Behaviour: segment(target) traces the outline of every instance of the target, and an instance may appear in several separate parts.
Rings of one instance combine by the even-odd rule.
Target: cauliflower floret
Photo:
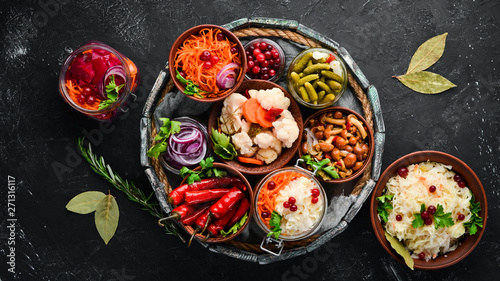
[[[248,135],[248,134],[244,132],[240,132],[231,136],[232,142],[240,154],[244,155],[251,154],[252,152],[252,146],[253,144],[251,139]]]
[[[313,59],[317,60],[324,59],[322,58],[327,59],[329,56],[329,54],[324,52],[314,51],[312,55]]]
[[[224,100],[224,105],[221,111],[221,117],[219,118],[221,122],[221,129],[224,133],[229,134],[233,134],[240,130],[242,124],[241,119],[242,121],[242,112],[241,105],[248,99],[240,94],[234,93]]]
[[[242,156],[251,158],[252,156],[253,158],[259,149],[259,147],[257,146],[253,146],[249,148],[248,153],[244,154],[242,154]]]
[[[259,90],[251,89],[247,91],[249,92],[248,93],[251,98],[256,98],[256,96],[259,92]]]
[[[267,164],[269,164],[273,162],[278,156],[277,152],[274,150],[270,148],[265,148],[267,149],[260,149],[257,153],[256,158],[263,161]]]
[[[331,68],[334,73],[341,77],[343,77],[343,74],[341,66],[339,61],[338,60],[334,60],[329,63]]]
[[[280,118],[277,119],[277,121],[282,121],[280,120],[286,119],[295,120],[291,112],[285,109],[285,110],[282,111],[280,115]]]
[[[294,142],[298,137],[299,133],[299,129],[295,120],[290,119],[286,118],[281,118],[276,121],[272,123],[274,127],[273,132],[277,139],[283,142],[282,146],[285,147],[290,148]]]
[[[263,149],[270,148],[276,151],[278,155],[280,155],[282,151],[282,145],[281,141],[277,139],[271,131],[267,130],[256,135],[254,139],[254,143],[259,147]]]
[[[251,122],[247,122],[246,120],[242,119],[241,122],[241,132],[243,132],[248,133],[250,129],[251,126]]]
[[[265,90],[260,90],[257,92],[253,92],[249,91],[249,95],[257,99],[262,107],[267,110],[271,109],[272,107],[277,108],[284,109],[288,109],[290,102],[289,98],[285,97],[285,96],[282,90],[278,88],[271,89]]]

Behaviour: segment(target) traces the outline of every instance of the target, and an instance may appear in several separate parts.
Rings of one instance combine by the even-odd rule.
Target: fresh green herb
[[[412,227],[415,228],[416,228],[420,227],[424,225],[424,221],[421,216],[421,213],[426,210],[425,204],[421,204],[421,206],[420,213],[415,213],[413,214],[415,218],[412,222]]]
[[[444,213],[443,205],[437,204],[437,208],[435,213],[433,214],[435,226],[435,229],[438,229],[438,227],[445,227],[454,225],[454,222],[452,216],[451,218],[452,212]]]
[[[155,136],[154,141],[160,141],[149,149],[146,156],[153,158],[158,158],[160,154],[166,151],[168,146],[167,141],[170,135],[180,132],[180,122],[176,121],[172,121],[168,118],[159,118],[163,123],[158,134]]]
[[[213,164],[214,160],[211,156],[200,162],[201,170],[197,171],[193,171],[186,167],[182,167],[180,171],[180,176],[184,178],[184,177],[188,176],[187,181],[188,184],[191,184],[196,181],[201,181],[201,178],[212,177],[214,176],[220,178],[227,175],[227,172],[214,168]]]
[[[318,161],[315,159],[310,156],[312,155],[304,155],[300,158],[305,161],[305,164],[309,166],[313,171],[317,169],[319,175],[325,180],[329,180],[332,178],[336,179],[340,178],[334,166],[327,165],[331,162],[330,159],[326,158],[320,161]],[[320,172],[323,171],[324,173]]]
[[[176,70],[177,74],[176,73],[176,77],[184,86],[185,84],[185,89],[184,94],[192,96],[196,96],[200,98],[204,98],[203,97],[200,93],[208,93],[210,92],[203,91],[198,87],[200,86],[196,84],[190,80],[188,80],[181,76],[178,70]]]
[[[471,217],[469,221],[464,224],[468,229],[470,235],[473,235],[477,233],[478,227],[483,227],[483,218],[479,216],[479,212],[481,211],[481,207],[480,202],[474,202],[475,200],[474,193],[473,195],[471,191],[472,198],[471,196],[470,203],[470,208],[472,216]]]
[[[218,131],[213,128],[212,129],[212,133],[211,137],[212,141],[214,144],[214,152],[222,158],[228,160],[232,160],[237,156],[237,152],[234,146],[230,141],[229,137],[223,133],[219,133]]]
[[[392,210],[393,208],[391,201],[393,199],[394,195],[395,194],[385,194],[387,195],[383,195],[376,198],[379,202],[377,209],[379,215],[385,223],[386,222],[388,221],[388,215],[389,215],[387,210]]]
[[[281,226],[281,222],[282,216],[275,211],[273,209],[269,223],[269,224],[271,228],[271,232],[267,234],[268,237],[272,235],[274,235],[275,239],[279,239],[279,237],[281,233],[282,230],[280,226]]]
[[[241,219],[241,220],[231,227],[227,232],[223,230],[221,230],[221,233],[223,237],[225,237],[229,235],[235,234],[245,223],[248,217],[248,211]]]
[[[159,219],[165,217],[155,197],[153,191],[148,197],[144,194],[143,190],[135,186],[133,182],[129,182],[123,179],[113,171],[111,167],[105,163],[104,158],[95,154],[93,154],[91,145],[89,143],[87,148],[84,144],[84,138],[77,139],[78,148],[81,154],[91,166],[92,170],[106,179],[113,186],[118,190],[123,192],[127,197],[130,200],[141,205],[143,210],[147,211],[152,215]],[[173,222],[169,221],[164,223],[166,233],[178,236],[184,243],[184,238],[180,235],[176,226]]]
[[[107,99],[102,100],[99,105],[98,110],[108,107],[117,101],[120,89],[124,87],[125,84],[117,85],[116,86],[115,75],[111,75],[109,84],[105,87],[106,89]]]

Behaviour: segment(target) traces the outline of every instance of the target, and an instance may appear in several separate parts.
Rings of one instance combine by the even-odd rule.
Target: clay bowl
[[[461,243],[455,250],[444,255],[440,255],[436,258],[427,262],[419,259],[414,259],[414,267],[418,269],[429,270],[441,269],[457,263],[463,259],[472,252],[479,242],[485,230],[488,210],[487,205],[487,201],[484,189],[480,181],[472,169],[459,159],[451,155],[437,151],[419,151],[407,155],[400,158],[391,164],[382,174],[372,194],[370,205],[370,214],[372,226],[377,238],[385,250],[393,257],[400,262],[404,264],[404,260],[390,245],[385,236],[383,227],[378,217],[377,210],[378,202],[375,197],[381,196],[388,180],[397,173],[397,168],[413,164],[423,162],[428,160],[452,166],[453,171],[461,175],[467,185],[474,195],[476,202],[481,202],[481,211],[479,214],[483,219],[483,228],[478,228],[478,232],[474,235],[465,234],[461,241]]]
[[[243,226],[235,233],[226,237],[212,237],[203,242],[210,243],[222,243],[233,239],[239,235],[248,225],[252,217],[254,209],[254,198],[252,188],[250,184],[247,180],[239,171],[228,165],[221,163],[213,163],[214,167],[227,171],[229,176],[230,175],[239,177],[247,189],[246,191],[246,197],[250,204],[248,214],[248,218]],[[179,222],[180,225],[188,232],[190,236],[194,233],[195,229],[191,226],[186,226]],[[204,240],[206,236],[201,234],[196,234],[194,237],[200,241]],[[185,177],[180,185],[185,184],[187,177]],[[200,166],[194,169],[196,171],[201,169]]]
[[[220,29],[229,41],[237,43],[236,47],[241,57],[241,63],[240,68],[238,71],[238,76],[235,85],[231,88],[224,91],[220,93],[218,97],[210,98],[200,98],[195,96],[185,95],[194,100],[202,102],[214,102],[222,100],[229,95],[234,92],[240,86],[243,81],[245,77],[247,61],[244,48],[240,41],[233,33],[226,29],[216,25],[205,24],[190,28],[179,36],[172,46],[170,52],[169,57],[168,64],[170,75],[174,83],[178,89],[182,92],[184,92],[185,88],[183,84],[176,78],[176,69],[174,69],[174,62],[176,53],[179,48],[187,38],[194,34],[199,34],[200,30],[207,28],[216,29]]]
[[[236,160],[230,160],[232,161],[225,160],[219,157],[220,160],[232,167],[245,174],[258,175],[266,174],[277,169],[281,168],[289,162],[294,156],[300,144],[300,135],[301,137],[303,128],[302,115],[298,105],[290,94],[282,87],[272,82],[265,80],[250,80],[244,81],[241,85],[235,92],[238,93],[245,93],[246,90],[254,89],[258,90],[263,89],[271,89],[276,87],[281,89],[290,100],[290,105],[288,109],[292,114],[299,128],[299,136],[290,148],[283,148],[282,154],[278,156],[276,160],[269,164],[260,166],[250,164],[242,163]],[[218,124],[217,120],[220,116],[223,105],[223,100],[214,105],[210,114],[208,124],[208,131],[211,138],[212,127],[213,128],[217,129]],[[212,150],[213,148],[213,142],[212,144]]]
[[[345,107],[336,106],[319,110],[314,114],[307,118],[304,124],[304,128],[307,128],[310,120],[315,118],[319,118],[322,114],[331,112],[340,111],[345,115],[354,114],[362,124],[366,125],[368,136],[367,138],[369,150],[368,156],[365,161],[362,167],[351,175],[346,177],[347,178],[334,179],[326,181],[319,177],[315,177],[322,182],[339,184],[340,183],[345,183],[353,180],[357,178],[362,174],[371,162],[373,156],[374,150],[374,137],[372,128],[368,124],[366,120],[358,113],[350,109]],[[299,138],[300,144],[298,151],[299,157],[302,157],[303,153],[301,147],[302,147],[302,143],[307,141],[306,140],[303,133]]]

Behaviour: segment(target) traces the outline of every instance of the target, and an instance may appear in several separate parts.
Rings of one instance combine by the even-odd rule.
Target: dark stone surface
[[[2,3],[0,10],[1,42],[0,75],[1,169],[0,280],[249,280],[497,280],[500,273],[499,227],[498,222],[500,195],[497,186],[499,180],[499,110],[500,1],[424,1],[410,4],[399,1],[276,1],[190,1],[182,2],[96,1],[43,5],[57,1],[38,1]],[[426,149],[440,150],[461,158],[477,173],[485,188],[489,203],[489,222],[484,236],[476,249],[464,260],[452,267],[433,272],[412,271],[392,259],[378,243],[373,233],[366,204],[345,231],[315,253],[266,266],[244,262],[210,252],[196,244],[189,249],[175,237],[166,235],[157,227],[156,220],[91,171],[88,165],[74,157],[75,139],[99,129],[99,124],[74,111],[58,96],[57,81],[62,62],[70,50],[89,40],[100,40],[114,47],[134,61],[142,73],[143,82],[138,92],[139,98],[127,117],[116,121],[95,148],[118,173],[149,192],[150,187],[139,159],[139,122],[144,101],[160,69],[167,60],[169,47],[180,33],[192,26],[203,23],[223,24],[238,18],[258,16],[293,19],[337,41],[348,50],[379,93],[386,125],[386,142],[383,168],[401,156],[414,151]],[[405,73],[414,50],[428,38],[448,31],[447,46],[443,56],[430,70],[441,74],[456,84],[456,88],[438,95],[424,95],[412,92],[390,76]],[[95,229],[92,215],[83,216],[68,212],[64,207],[73,196],[87,190],[109,190],[116,196],[120,209],[120,220],[117,233],[106,247]],[[8,240],[7,203],[7,175],[16,177],[16,275],[7,271]],[[52,166],[57,162],[69,166],[71,170],[57,177]]]

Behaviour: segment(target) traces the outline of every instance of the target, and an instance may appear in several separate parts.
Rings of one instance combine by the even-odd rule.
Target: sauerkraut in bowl
[[[313,176],[301,169],[291,167],[281,169],[271,173],[261,180],[257,186],[255,198],[255,211],[254,216],[259,226],[264,232],[273,234],[275,238],[282,239],[288,241],[294,241],[306,238],[315,233],[319,229],[326,214],[327,200],[324,190],[320,184]]]

